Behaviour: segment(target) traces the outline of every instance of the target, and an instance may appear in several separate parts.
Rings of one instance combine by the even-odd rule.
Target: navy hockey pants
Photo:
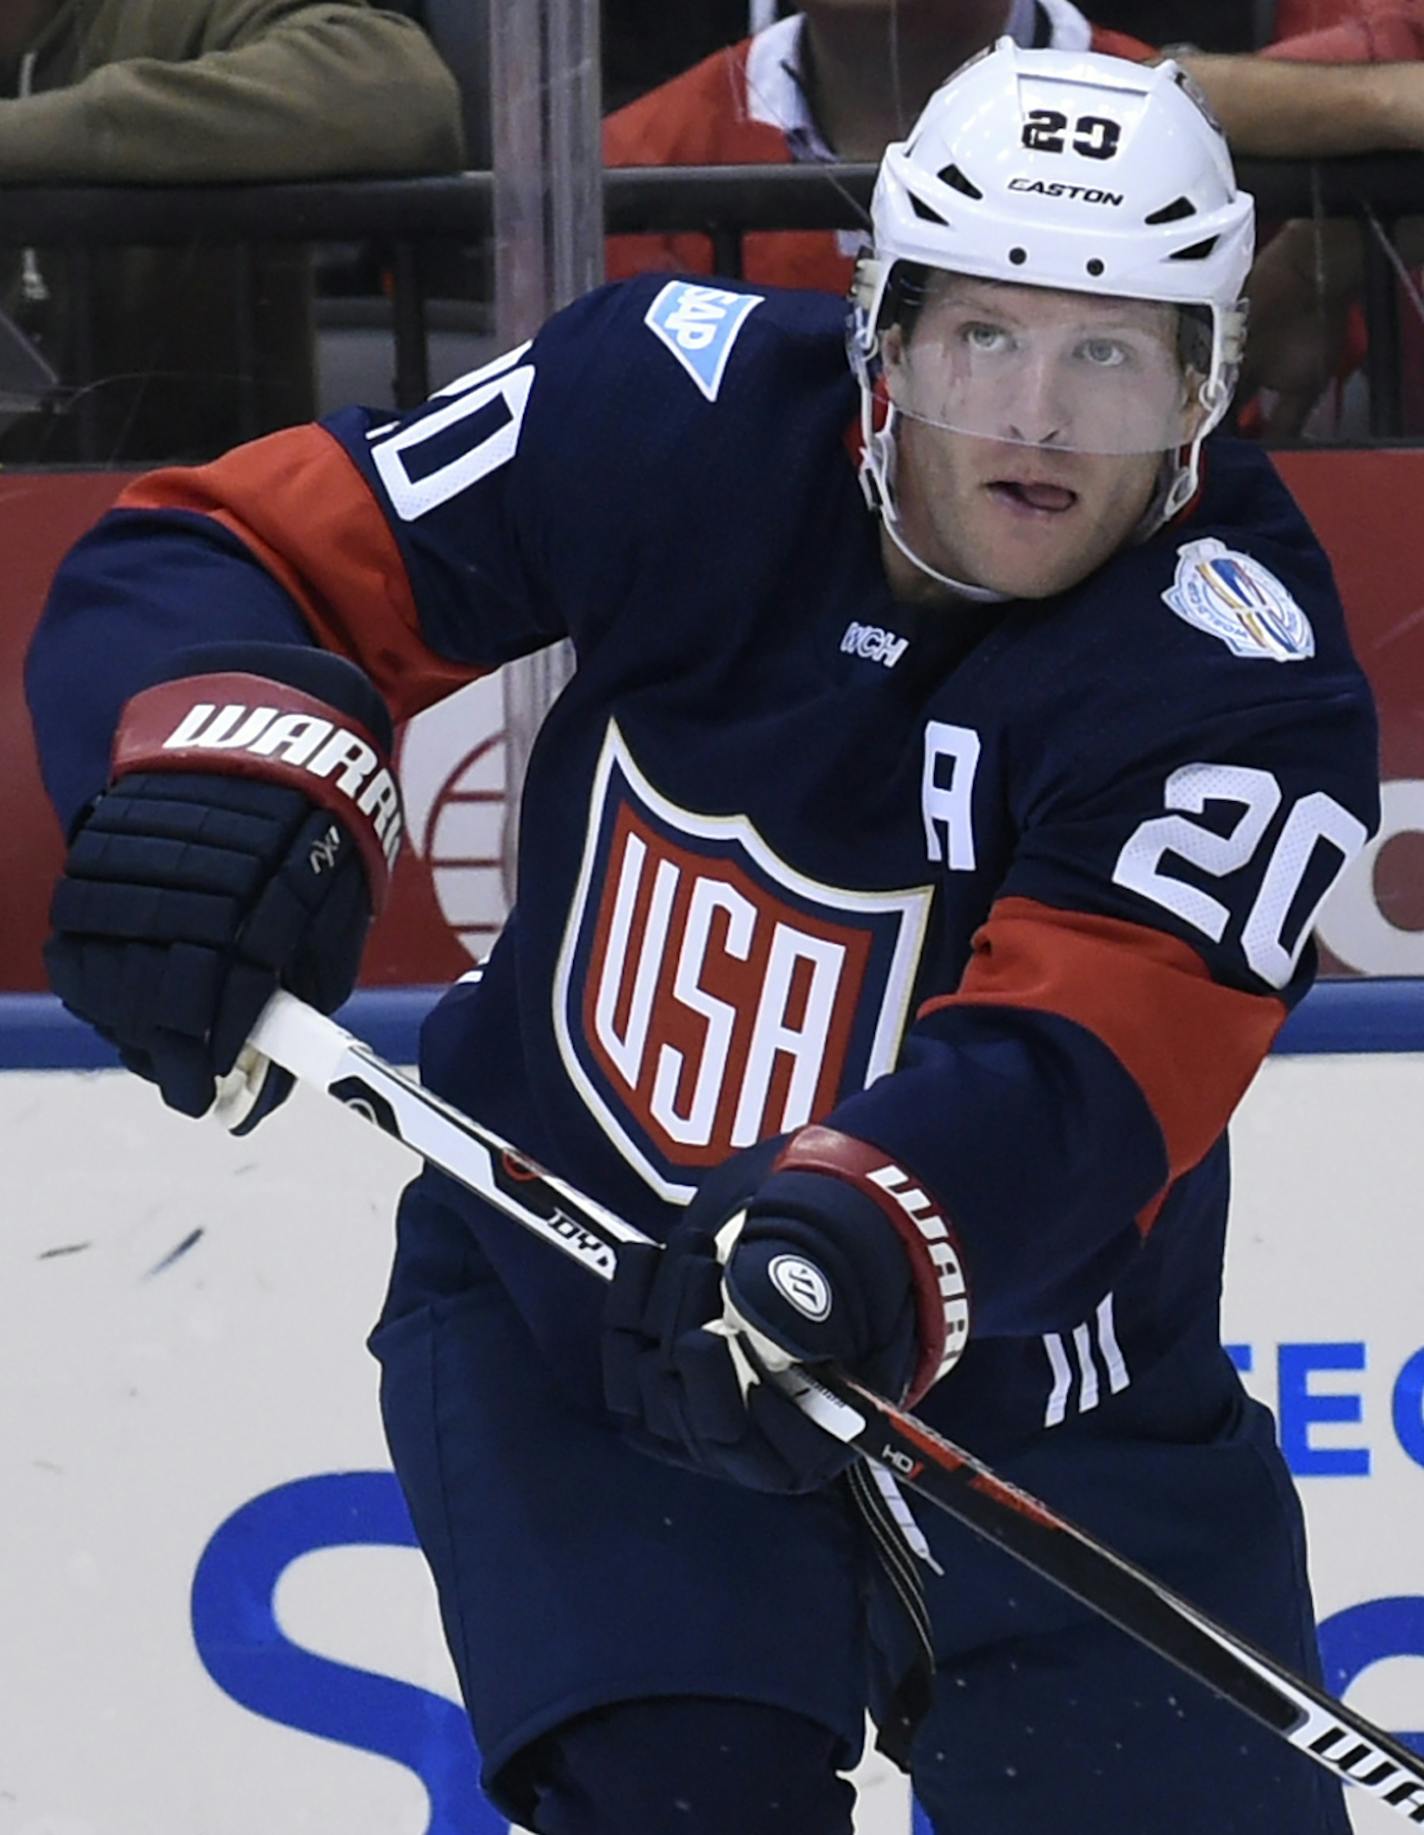
[[[526,1329],[492,1279],[389,1320],[375,1332],[388,1440],[440,1597],[444,1624],[483,1759],[485,1788],[503,1811],[545,1835],[848,1835],[848,1794],[832,1774],[853,1764],[861,1745],[868,1670],[866,1539],[839,1487],[804,1499],[769,1498],[660,1465],[624,1447],[612,1431],[551,1387]],[[915,1792],[941,1835],[1040,1835],[1044,1827],[1113,1835],[1349,1835],[1340,1791],[1327,1773],[939,1512],[917,1510],[945,1577],[927,1579],[939,1664],[934,1704],[914,1745]],[[1247,1401],[1220,1354],[1207,1368],[1152,1373],[1082,1424],[1044,1435],[1001,1469],[1299,1671],[1317,1673],[1300,1515],[1265,1412]],[[1203,1399],[1198,1440],[1153,1438],[1151,1390],[1169,1380],[1178,1423],[1184,1382]]]

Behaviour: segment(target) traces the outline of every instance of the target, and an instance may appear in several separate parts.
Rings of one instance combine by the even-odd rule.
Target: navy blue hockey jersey
[[[541,730],[524,787],[518,904],[480,985],[456,987],[425,1029],[423,1073],[441,1092],[643,1227],[664,1235],[710,1166],[815,1117],[871,1142],[914,1171],[953,1219],[969,1264],[976,1342],[925,1412],[985,1448],[1094,1408],[1216,1311],[1226,1218],[1225,1123],[1314,968],[1308,928],[1320,899],[1377,823],[1376,728],[1326,558],[1263,454],[1221,438],[1208,443],[1204,489],[1188,515],[1057,598],[985,608],[899,604],[889,590],[846,433],[857,411],[837,303],[815,295],[741,292],[655,277],[601,290],[553,318],[536,339],[396,420],[356,409],[242,448],[208,468],[157,473],[132,488],[64,564],[31,656],[30,689],[48,782],[65,818],[101,787],[119,705],[150,660],[186,642],[252,636],[328,644],[361,661],[401,717],[502,661],[570,636],[578,669]],[[469,1224],[541,1338],[569,1343],[568,1320],[594,1314],[584,1275],[506,1223],[470,1211]]]

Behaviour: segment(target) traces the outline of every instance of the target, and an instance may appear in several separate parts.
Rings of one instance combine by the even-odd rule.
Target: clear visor
[[[900,290],[902,324],[891,324],[882,335],[881,347],[887,395],[900,414],[957,433],[1030,447],[1098,454],[1155,454],[1173,451],[1194,439],[1206,417],[1201,395],[1210,365],[1210,330],[1174,305],[1124,297],[1059,291],[938,272],[920,289]]]

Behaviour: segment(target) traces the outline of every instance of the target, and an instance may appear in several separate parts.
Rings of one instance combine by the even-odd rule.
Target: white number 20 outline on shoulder
[[[1164,860],[1171,855],[1213,878],[1223,878],[1249,865],[1282,802],[1282,789],[1273,772],[1240,765],[1193,763],[1177,769],[1166,779],[1164,801],[1168,810],[1187,811],[1145,820],[1121,848],[1112,880],[1169,910],[1215,942],[1222,941],[1232,914],[1219,899],[1162,869]],[[1272,987],[1285,987],[1293,974],[1324,898],[1369,837],[1365,825],[1327,793],[1318,790],[1297,800],[1281,829],[1242,931],[1241,948],[1251,970]],[[1300,924],[1293,947],[1284,946],[1283,931],[1318,845],[1324,840],[1342,855],[1339,867]],[[1236,803],[1243,813],[1225,835],[1189,819],[1189,814],[1202,815],[1208,802]]]
[[[403,522],[412,522],[453,499],[514,457],[535,374],[534,365],[520,362],[532,345],[527,342],[447,386],[431,398],[430,410],[405,426],[387,424],[369,433],[373,460],[395,511]],[[471,419],[500,400],[507,413],[472,443],[458,450],[446,463],[414,476],[406,455],[444,437],[460,423]],[[435,408],[435,403],[449,397],[446,406]]]

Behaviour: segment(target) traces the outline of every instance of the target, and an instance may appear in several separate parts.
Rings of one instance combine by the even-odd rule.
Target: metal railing
[[[421,252],[435,246],[487,244],[492,231],[493,178],[487,171],[430,178],[212,187],[28,187],[0,191],[0,248],[36,246],[62,251],[84,320],[104,306],[94,293],[94,251],[125,246],[173,247],[376,241],[384,247],[390,275],[396,406],[414,406],[429,393],[429,297]],[[868,164],[611,169],[604,179],[605,223],[609,233],[704,232],[712,241],[716,271],[733,278],[741,272],[741,238],[749,231],[854,228],[865,220],[875,169]],[[1237,168],[1265,223],[1318,214],[1376,220],[1391,242],[1401,217],[1424,214],[1424,154],[1315,162],[1245,161]],[[1379,444],[1399,437],[1401,429],[1399,285],[1389,252],[1372,233],[1365,238],[1371,434]],[[238,349],[233,354],[246,375],[254,369],[255,351]],[[240,310],[237,325],[250,336],[252,313]],[[79,363],[93,342],[79,336]]]

